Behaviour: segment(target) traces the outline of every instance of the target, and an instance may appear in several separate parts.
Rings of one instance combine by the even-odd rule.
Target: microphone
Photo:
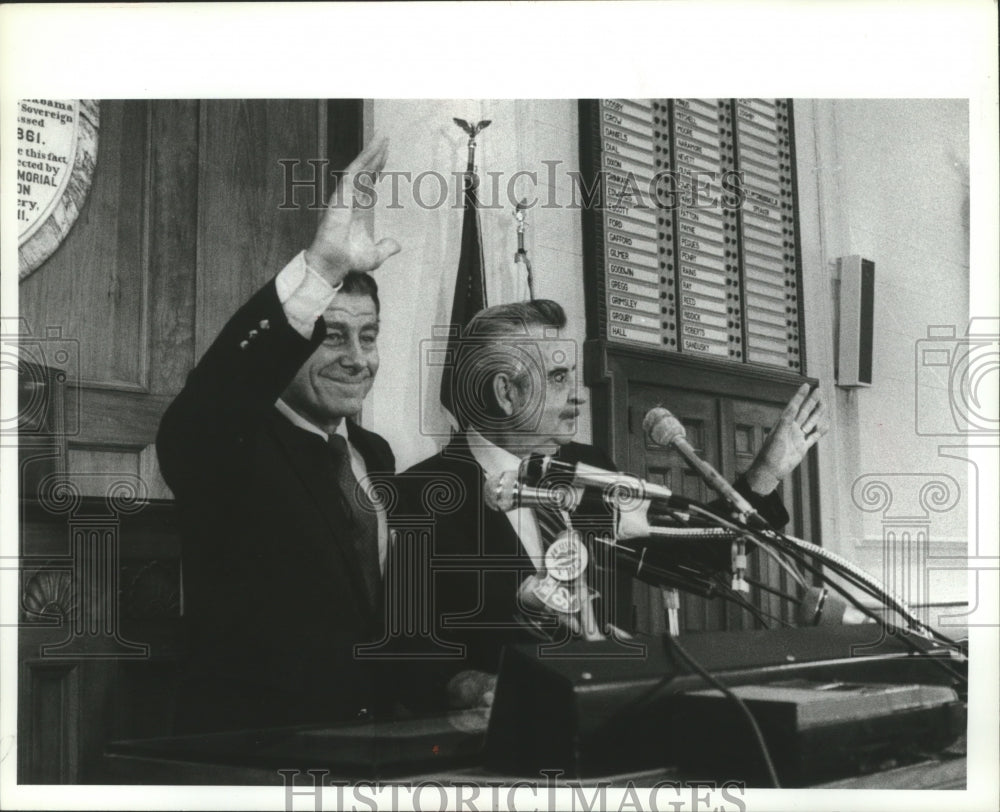
[[[587,640],[601,640],[605,637],[598,627],[590,601],[592,596],[587,583],[588,552],[579,533],[568,529],[556,538],[545,552],[543,568],[540,573],[529,575],[520,585],[517,595],[518,611],[515,616],[522,624],[547,639],[553,639],[554,630],[559,629]],[[573,511],[580,498],[580,492],[564,484],[541,488],[522,484],[516,471],[507,471],[500,474],[486,476],[483,497],[487,507],[505,512],[518,507],[543,507],[551,509]]]
[[[732,504],[740,514],[753,519],[755,523],[766,529],[768,524],[755,510],[744,497],[735,490],[710,464],[698,457],[691,445],[687,442],[685,429],[678,419],[663,407],[655,407],[646,414],[643,423],[643,430],[648,440],[662,447],[674,447],[709,486],[718,492]]]
[[[546,487],[535,487],[522,482],[517,471],[506,471],[498,475],[489,475],[485,477],[484,494],[484,501],[487,507],[504,512],[520,507],[541,507],[572,512],[579,503],[580,495],[575,489],[563,484]]]
[[[841,598],[830,594],[826,588],[813,586],[807,589],[797,610],[797,619],[800,626],[856,625],[875,622],[874,619],[864,614]]]
[[[576,490],[565,485],[550,486],[545,488],[537,488],[522,482],[516,471],[505,471],[501,474],[489,474],[483,487],[483,500],[488,508],[505,512],[520,507],[541,507],[572,512],[580,502],[580,495]]]
[[[678,507],[690,505],[690,501],[674,495],[670,488],[626,474],[610,471],[582,463],[573,463],[557,460],[550,456],[532,455],[521,463],[520,478],[523,483],[535,483],[546,481],[581,487],[599,488],[614,503],[624,498],[631,501],[660,500]]]

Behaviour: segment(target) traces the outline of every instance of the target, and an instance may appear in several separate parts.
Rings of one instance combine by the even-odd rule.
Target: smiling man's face
[[[300,368],[282,396],[283,401],[295,411],[323,430],[332,433],[344,417],[356,415],[372,385],[379,366],[377,343],[379,319],[375,303],[367,294],[338,294],[323,316],[327,333],[323,342]]]

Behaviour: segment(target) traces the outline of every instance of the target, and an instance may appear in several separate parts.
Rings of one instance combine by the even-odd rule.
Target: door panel
[[[667,407],[685,426],[687,438],[699,456],[710,463],[731,482],[746,471],[780,416],[783,407],[776,404],[745,400],[651,385],[633,385],[629,391],[629,437],[627,470],[701,502],[709,502],[719,498],[690,468],[677,450],[661,448],[647,440],[642,429],[643,417],[654,406]],[[737,604],[718,598],[706,599],[694,594],[681,593],[680,627],[683,632],[760,628],[763,623]],[[666,630],[664,599],[661,588],[635,581],[634,613],[637,630],[656,635]],[[801,537],[810,520],[807,502],[801,495],[808,492],[807,465],[778,489],[791,517],[787,531]],[[748,577],[786,595],[795,596],[795,585],[768,555],[757,552],[749,557]],[[752,584],[748,599],[764,616],[771,627],[793,620],[795,604]],[[729,574],[723,573],[724,582],[728,584]]]

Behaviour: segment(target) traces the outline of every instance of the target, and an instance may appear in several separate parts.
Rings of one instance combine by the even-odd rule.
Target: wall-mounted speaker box
[[[852,255],[840,259],[840,312],[839,327],[837,385],[846,388],[866,387],[872,385],[874,290],[874,263],[857,255]]]

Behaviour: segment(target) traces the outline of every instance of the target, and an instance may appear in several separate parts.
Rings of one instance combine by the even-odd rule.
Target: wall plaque
[[[72,227],[84,203],[92,181],[97,155],[99,120],[99,103],[94,100],[50,100],[32,99],[19,101],[17,129],[17,212],[19,243],[19,278],[24,279],[52,254]]]

